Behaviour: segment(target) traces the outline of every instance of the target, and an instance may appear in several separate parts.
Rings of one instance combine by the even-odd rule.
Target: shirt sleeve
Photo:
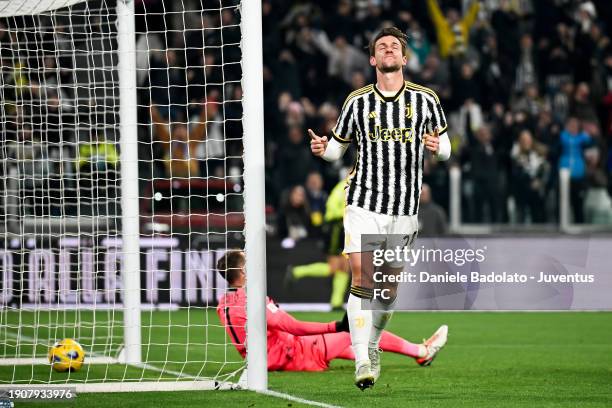
[[[332,131],[332,137],[341,143],[351,143],[355,129],[354,111],[355,97],[350,94],[343,106],[335,126]]]
[[[438,128],[439,134],[440,136],[444,134],[447,130],[447,123],[443,109],[437,96],[433,97],[427,98],[428,114],[427,132],[433,132],[434,128]]]
[[[267,326],[269,330],[277,330],[287,332],[296,336],[335,333],[335,322],[324,323],[314,322],[304,322],[296,319],[287,313],[280,309],[273,303],[271,302],[267,304],[266,312],[267,322]]]

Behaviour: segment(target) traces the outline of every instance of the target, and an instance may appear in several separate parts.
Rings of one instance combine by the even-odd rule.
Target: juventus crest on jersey
[[[347,97],[333,132],[333,137],[340,142],[345,143],[356,142],[358,151],[357,161],[348,181],[347,205],[354,205],[377,213],[391,215],[412,215],[417,214],[422,180],[424,153],[424,135],[437,127],[441,136],[447,130],[447,124],[439,99],[432,90],[407,81],[395,96],[386,97],[372,84],[353,92]]]

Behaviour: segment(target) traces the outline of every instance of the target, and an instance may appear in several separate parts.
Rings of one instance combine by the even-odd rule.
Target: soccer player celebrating
[[[326,323],[299,321],[280,309],[271,299],[267,298],[266,316],[267,320],[267,339],[268,371],[322,371],[328,368],[330,361],[337,358],[354,360],[346,313],[343,320]],[[217,312],[220,319],[237,350],[244,358],[246,354],[246,295],[243,288],[246,280],[244,252],[238,250],[230,250],[218,261],[217,268],[229,284],[228,293],[221,299],[217,308]],[[427,343],[419,344],[411,343],[385,330],[381,335],[380,346],[383,350],[412,357],[421,365],[435,350],[435,346]]]
[[[370,63],[376,69],[376,83],[354,91],[346,99],[330,140],[326,136],[320,137],[309,128],[312,153],[328,161],[337,160],[344,154],[351,142],[356,142],[358,155],[354,169],[348,178],[347,205],[344,222],[346,240],[344,251],[348,253],[352,276],[351,288],[347,307],[352,345],[356,362],[355,384],[362,390],[373,385],[380,375],[380,358],[378,348],[383,330],[391,316],[397,291],[397,283],[386,282],[383,288],[389,296],[372,302],[374,290],[372,251],[381,248],[395,248],[413,245],[418,229],[417,216],[423,171],[424,149],[429,150],[439,160],[447,160],[450,156],[450,142],[446,133],[447,123],[437,95],[431,90],[404,80],[402,67],[407,63],[407,37],[396,27],[383,28],[369,43]],[[427,365],[447,340],[447,327],[442,325],[428,341],[430,354],[421,362]],[[398,275],[405,266],[399,261],[385,264],[381,268],[384,275]],[[366,240],[364,234],[376,234],[390,238]],[[400,243],[393,240],[399,235],[403,237]]]

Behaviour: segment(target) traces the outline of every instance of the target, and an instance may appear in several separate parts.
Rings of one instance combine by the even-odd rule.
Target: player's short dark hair
[[[378,40],[383,37],[388,36],[392,36],[398,39],[401,45],[402,49],[402,54],[407,57],[407,41],[408,37],[401,30],[396,27],[386,27],[381,29],[377,34],[373,36],[370,42],[368,47],[370,56],[374,56],[375,52],[375,45]]]
[[[238,249],[233,249],[228,251],[218,260],[217,265],[217,269],[224,279],[226,279],[229,284],[232,284],[239,276],[240,270],[244,263],[244,254],[242,250]]]

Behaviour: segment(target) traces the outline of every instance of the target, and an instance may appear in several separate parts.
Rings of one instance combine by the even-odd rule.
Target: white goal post
[[[160,1],[161,7],[136,14],[134,0],[7,0],[0,2],[1,122],[3,137],[0,158],[4,181],[0,187],[0,267],[0,385],[77,386],[77,392],[153,391],[244,388],[267,390],[265,199],[261,2],[256,0],[212,1],[196,0]],[[214,312],[227,284],[216,269],[216,261],[231,248],[241,248],[246,252],[247,288],[246,363],[239,358],[228,335]],[[51,370],[46,354],[53,342],[67,337],[79,340],[86,352],[86,365],[78,372],[59,375]],[[138,22],[146,26],[138,32]]]

